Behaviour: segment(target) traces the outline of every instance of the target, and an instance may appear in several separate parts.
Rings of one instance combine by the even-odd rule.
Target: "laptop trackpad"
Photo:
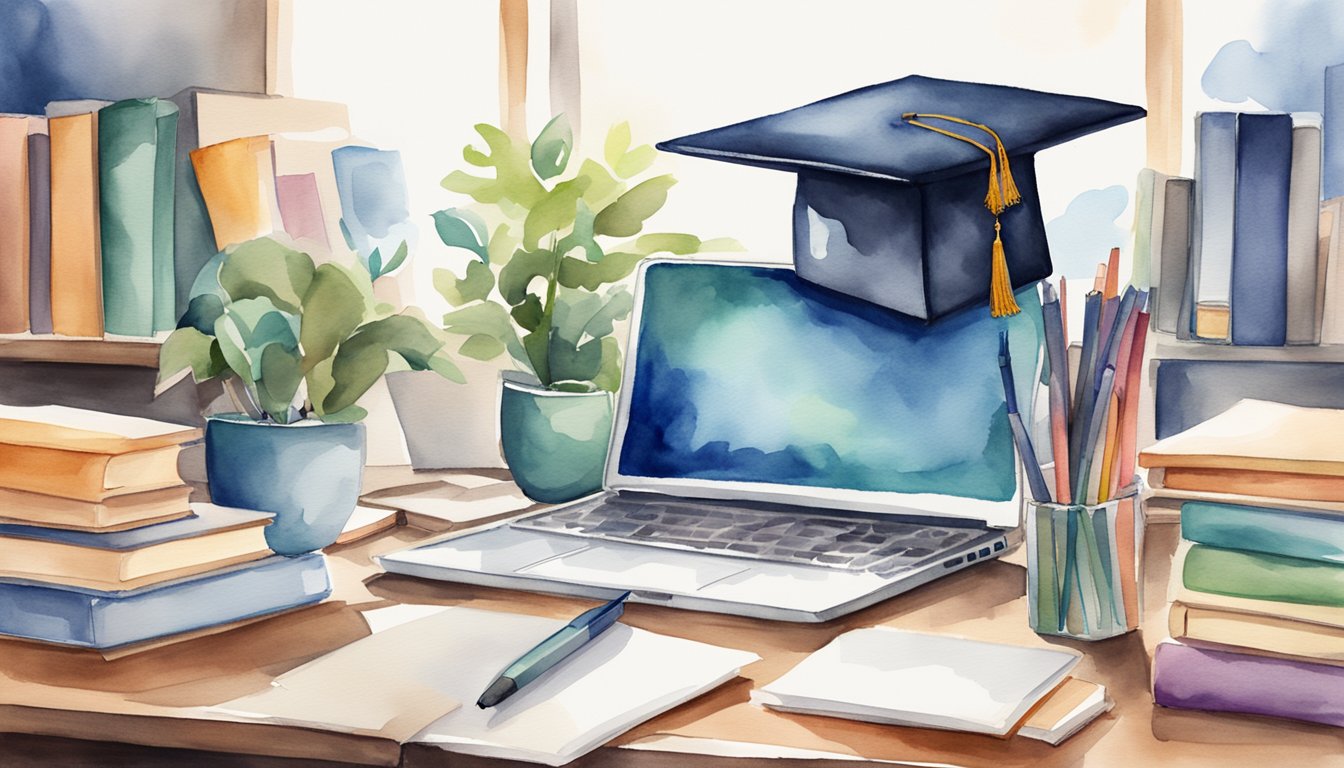
[[[571,582],[617,586],[629,589],[644,589],[685,594],[694,592],[705,586],[750,569],[753,565],[728,558],[702,555],[667,549],[605,543],[591,541],[590,547],[519,569],[517,574]]]

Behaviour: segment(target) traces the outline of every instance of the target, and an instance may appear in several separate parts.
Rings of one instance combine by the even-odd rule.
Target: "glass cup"
[[[1144,510],[1140,482],[1137,478],[1115,498],[1093,505],[1067,505],[1028,501],[1026,513],[1029,619],[1036,633],[1092,640],[1110,638],[1137,629],[1142,611],[1142,565]]]

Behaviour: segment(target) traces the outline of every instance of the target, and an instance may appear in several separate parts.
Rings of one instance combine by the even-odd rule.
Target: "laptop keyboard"
[[[891,574],[916,566],[932,556],[944,554],[985,535],[984,529],[931,526],[927,524],[864,518],[850,518],[784,510],[764,510],[682,501],[644,501],[607,497],[511,522],[512,527],[683,550],[708,551],[750,559]]]

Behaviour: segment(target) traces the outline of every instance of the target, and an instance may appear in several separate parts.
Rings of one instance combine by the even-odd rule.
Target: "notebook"
[[[755,654],[652,633],[619,623],[497,707],[483,710],[473,704],[500,670],[564,624],[564,620],[455,607],[420,614],[398,605],[398,616],[369,623],[381,630],[278,677],[269,689],[193,713],[203,718],[291,725],[435,745],[452,752],[554,765],[566,764],[628,729],[734,678],[742,667],[758,659]]]
[[[549,509],[377,558],[389,573],[607,599],[630,589],[632,601],[788,621],[824,622],[1006,552],[1020,537],[1021,496],[998,362],[999,331],[1008,330],[1019,392],[1032,391],[1043,323],[1034,285],[1019,292],[1020,315],[999,320],[974,309],[928,324],[808,283],[786,266],[654,259],[642,264],[603,492],[566,507]]]
[[[753,702],[782,711],[832,716],[884,724],[967,731],[998,736],[1008,735],[1032,708],[1063,681],[1082,656],[1070,650],[1023,647],[880,627],[845,632],[776,680],[752,693]],[[1073,707],[1057,719],[1068,722]]]

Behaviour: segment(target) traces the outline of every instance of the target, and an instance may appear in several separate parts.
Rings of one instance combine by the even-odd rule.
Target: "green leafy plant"
[[[247,411],[280,424],[311,417],[330,422],[355,421],[367,415],[356,403],[398,358],[414,370],[431,370],[460,383],[465,379],[445,351],[442,331],[411,310],[395,314],[375,301],[370,274],[359,267],[348,268],[331,263],[316,266],[310,256],[269,238],[260,238],[232,248],[218,264],[217,279],[197,283],[199,287],[177,327],[161,346],[158,383],[161,388],[189,371],[196,382],[219,378],[241,382]]]
[[[512,140],[503,130],[485,123],[475,126],[488,151],[467,146],[462,154],[469,165],[494,171],[490,177],[455,170],[441,182],[448,190],[470,196],[476,203],[433,213],[436,230],[444,244],[472,254],[462,277],[446,269],[434,270],[434,286],[454,309],[444,316],[444,330],[466,338],[458,350],[465,357],[489,361],[506,352],[519,367],[533,374],[547,388],[572,391],[616,390],[620,384],[621,352],[613,333],[615,324],[630,315],[634,298],[623,282],[643,258],[658,253],[685,255],[706,251],[740,250],[738,243],[728,239],[706,241],[686,233],[641,233],[647,220],[663,207],[675,179],[669,174],[641,178],[657,157],[651,145],[632,146],[628,123],[616,124],[606,137],[603,160],[572,158],[573,134],[563,115],[550,121],[530,145]]]

